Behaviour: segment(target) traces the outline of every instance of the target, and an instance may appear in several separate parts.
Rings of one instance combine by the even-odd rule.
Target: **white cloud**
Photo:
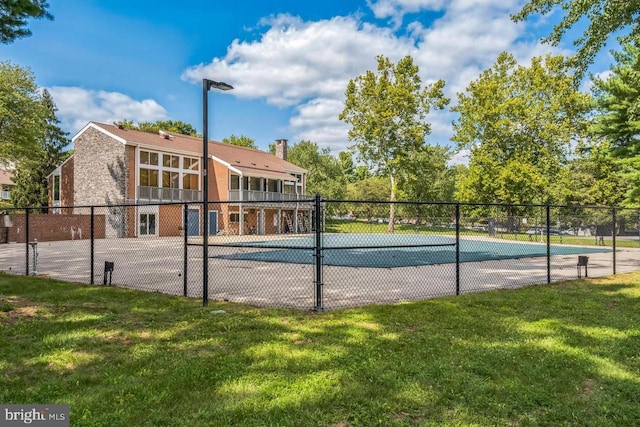
[[[436,11],[444,9],[445,0],[378,0],[374,2],[369,0],[368,4],[373,12],[375,17],[380,19],[389,18],[397,29],[402,23],[404,15],[408,13],[415,13],[424,10],[432,10]]]
[[[442,16],[427,25],[416,18],[404,26],[404,31],[364,22],[357,16],[335,17],[327,20],[307,21],[288,15],[280,15],[265,19],[260,23],[266,27],[260,38],[249,41],[234,40],[223,57],[213,58],[211,62],[196,65],[185,70],[182,76],[183,80],[198,82],[203,78],[225,81],[234,86],[233,96],[254,99],[265,99],[267,103],[280,107],[292,107],[293,115],[289,122],[290,130],[298,139],[309,139],[336,152],[351,144],[347,139],[348,126],[337,119],[343,107],[344,92],[350,79],[376,68],[375,56],[383,54],[394,62],[406,55],[412,55],[420,70],[424,83],[444,79],[447,83],[445,91],[455,105],[457,92],[463,92],[471,81],[483,70],[491,66],[501,51],[510,51],[520,60],[527,61],[534,56],[556,50],[548,46],[524,39],[525,24],[512,23],[510,17],[522,0],[378,0],[368,2],[376,17],[400,22],[405,15],[425,10],[440,11]],[[454,116],[447,112],[439,112],[430,117],[433,131],[429,141],[446,145],[452,133],[451,122]]]
[[[69,130],[73,133],[79,130],[90,121],[96,121],[108,123],[125,119],[131,120],[135,122],[146,121],[154,121],[168,118],[167,111],[159,104],[155,100],[147,99],[140,101],[135,100],[128,96],[117,92],[112,92],[89,90],[78,87],[62,87],[58,86],[48,88],[58,109],[57,116],[62,121],[62,127]]]
[[[341,151],[346,150],[351,143],[347,140],[348,125],[338,120],[337,117],[344,107],[343,100],[321,98],[316,98],[296,108],[296,115],[290,119],[290,127],[295,130],[295,136],[296,140],[309,140],[315,142],[324,147],[329,147],[334,155]]]
[[[349,79],[376,65],[375,56],[384,53],[396,59],[415,51],[414,41],[406,37],[397,37],[390,29],[378,27],[361,21],[354,17],[337,17],[327,20],[305,22],[298,18],[285,15],[281,15],[262,22],[270,27],[259,40],[253,41],[234,40],[223,58],[214,58],[209,64],[201,64],[191,67],[184,72],[182,78],[188,81],[197,82],[204,78],[226,81],[234,86],[234,95],[249,98],[265,98],[270,104],[282,107],[297,105],[307,99],[318,97],[342,97]]]

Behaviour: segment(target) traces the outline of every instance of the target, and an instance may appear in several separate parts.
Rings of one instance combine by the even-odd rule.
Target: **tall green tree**
[[[42,103],[47,115],[44,125],[45,131],[44,137],[38,143],[38,147],[33,154],[17,163],[13,179],[15,186],[11,192],[11,200],[13,205],[17,207],[39,207],[48,205],[48,175],[71,154],[64,150],[70,142],[67,134],[60,129],[60,123],[56,116],[56,106],[48,91],[44,89],[42,97]]]
[[[372,166],[375,171],[388,177],[390,181],[390,202],[388,232],[394,232],[395,204],[397,190],[397,176],[406,167],[407,156],[423,147],[427,136],[431,133],[431,126],[426,120],[431,108],[443,109],[450,101],[442,94],[445,83],[441,80],[423,87],[418,68],[409,55],[394,64],[385,56],[377,56],[377,74],[370,70],[349,82],[345,93],[346,97],[345,108],[338,117],[352,126],[349,132],[349,139],[356,142],[352,147],[358,154],[360,159]]]
[[[137,130],[147,132],[157,133],[161,130],[163,131],[176,133],[189,136],[199,136],[195,128],[191,124],[181,121],[165,120],[167,121],[160,120],[153,122],[141,122],[136,124],[131,120],[126,119],[118,123],[128,129]]]
[[[470,149],[469,172],[460,184],[457,195],[461,201],[516,204],[554,202],[554,194],[548,190],[557,177],[571,150],[571,144],[584,136],[586,128],[585,116],[591,107],[591,97],[578,91],[570,71],[571,62],[562,56],[550,56],[533,58],[530,67],[519,65],[514,57],[507,53],[501,53],[492,68],[486,70],[468,86],[466,93],[458,93],[458,105],[451,109],[459,114],[459,119],[454,124],[455,133],[452,139],[457,142],[460,149]]]
[[[349,203],[343,208],[349,213],[361,218],[367,218],[368,221],[386,216],[389,214],[389,205],[385,203],[380,203],[388,197],[390,183],[386,177],[378,176],[370,176],[361,180],[348,184],[346,195],[348,199],[360,201],[357,203]]]
[[[631,185],[628,191],[626,199],[627,203],[636,204],[640,203],[640,35],[622,44],[622,52],[612,52],[615,62],[612,67],[611,72],[607,77],[594,77],[594,91],[597,107],[597,113],[590,129],[594,135],[605,139],[610,143],[612,155],[619,160],[622,171]]]
[[[557,179],[552,185],[552,189],[555,193],[557,202],[564,205],[581,206],[614,206],[619,205],[623,202],[628,189],[628,183],[621,173],[621,166],[611,154],[611,143],[605,139],[578,144],[574,154],[566,167],[562,170]]]
[[[355,173],[355,167],[352,153],[348,151],[342,151],[338,153],[338,159],[341,165],[344,174],[348,182],[353,182]]]
[[[597,114],[591,129],[594,134],[606,138],[612,142],[614,154],[619,157],[635,156],[640,155],[640,35],[635,39],[622,45],[622,52],[611,51],[615,61],[611,69],[611,73],[604,77],[594,77],[593,82],[597,108]]]
[[[344,198],[346,191],[346,177],[343,171],[340,161],[331,155],[328,148],[320,149],[317,144],[307,140],[303,140],[289,148],[287,156],[288,161],[307,170],[308,171],[306,188],[307,194],[312,195],[318,193],[328,199],[337,199]]]
[[[242,135],[238,137],[232,134],[230,137],[226,137],[222,139],[222,142],[225,143],[238,146],[255,149],[259,149],[258,148],[255,143],[255,140],[246,136]]]
[[[7,44],[13,42],[15,39],[29,36],[33,33],[26,27],[29,18],[37,19],[45,18],[52,20],[53,16],[47,11],[49,5],[46,0],[0,0],[0,43]]]
[[[398,181],[398,185],[401,190],[403,200],[428,201],[452,201],[454,195],[452,189],[454,173],[453,169],[448,167],[447,163],[450,159],[450,150],[446,147],[435,145],[428,145],[419,150],[409,154],[407,166],[399,176]]]
[[[640,36],[640,3],[636,0],[529,0],[520,11],[512,17],[516,22],[525,20],[534,14],[549,15],[559,10],[565,13],[560,23],[556,25],[550,35],[542,40],[557,46],[562,39],[579,21],[588,20],[588,25],[584,33],[574,40],[573,44],[577,47],[576,64],[578,71],[577,77],[583,77],[595,56],[607,42],[612,34],[628,29],[631,36]]]
[[[419,150],[409,154],[407,166],[398,177],[399,199],[409,201],[453,201],[454,197],[455,175],[455,169],[448,167],[447,163],[450,158],[450,152],[448,148],[437,145],[428,145]],[[441,210],[439,206],[415,204],[417,205],[402,205],[402,214],[408,216],[420,219],[428,215],[439,215]]]
[[[35,81],[35,77],[30,70],[7,62],[0,62],[0,162],[17,161],[33,153],[44,136],[45,130],[43,124],[48,114],[42,103],[42,97]]]

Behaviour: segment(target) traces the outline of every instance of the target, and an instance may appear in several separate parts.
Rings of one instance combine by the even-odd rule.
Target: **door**
[[[188,209],[187,214],[187,222],[188,220],[187,229],[187,236],[199,236],[199,221],[200,217],[199,214],[199,210],[195,209]]]
[[[218,212],[216,211],[209,211],[209,235],[215,235],[217,234],[218,224],[217,220]]]

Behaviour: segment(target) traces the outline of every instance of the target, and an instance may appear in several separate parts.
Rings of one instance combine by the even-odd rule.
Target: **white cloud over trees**
[[[509,17],[519,6],[519,0],[370,0],[368,4],[377,20],[364,21],[362,13],[311,21],[286,14],[262,18],[257,37],[245,40],[236,39],[230,43],[224,56],[214,57],[209,62],[196,64],[184,70],[181,79],[198,85],[202,78],[213,76],[234,86],[233,96],[249,100],[261,100],[277,108],[284,108],[291,112],[289,127],[296,140],[309,139],[336,152],[347,147],[347,126],[337,119],[343,107],[345,89],[349,80],[376,67],[376,55],[384,55],[395,61],[410,54],[420,69],[423,82],[443,79],[448,83],[444,91],[454,102],[456,92],[464,90],[467,84],[493,63],[501,51],[509,51],[524,62],[553,48],[539,44],[533,33],[527,36],[525,24],[514,24]],[[167,110],[153,99],[137,100],[120,93],[89,90],[75,87],[55,87],[50,89],[58,108],[61,119],[75,128],[89,120],[113,121],[125,117],[135,121],[167,119]],[[432,142],[446,144],[451,133],[451,114],[441,113],[434,116]],[[427,24],[421,12],[437,12],[436,19]]]

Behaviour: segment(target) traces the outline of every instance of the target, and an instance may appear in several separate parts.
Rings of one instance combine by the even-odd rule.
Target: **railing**
[[[229,201],[293,201],[307,197],[303,195],[292,193],[283,193],[249,190],[229,190]]]
[[[173,188],[160,188],[156,187],[138,186],[138,200],[145,201],[170,201],[172,202],[181,201],[185,202],[202,201],[202,191]]]
[[[10,200],[10,191],[6,191],[4,190],[0,192],[0,199],[5,200]]]

